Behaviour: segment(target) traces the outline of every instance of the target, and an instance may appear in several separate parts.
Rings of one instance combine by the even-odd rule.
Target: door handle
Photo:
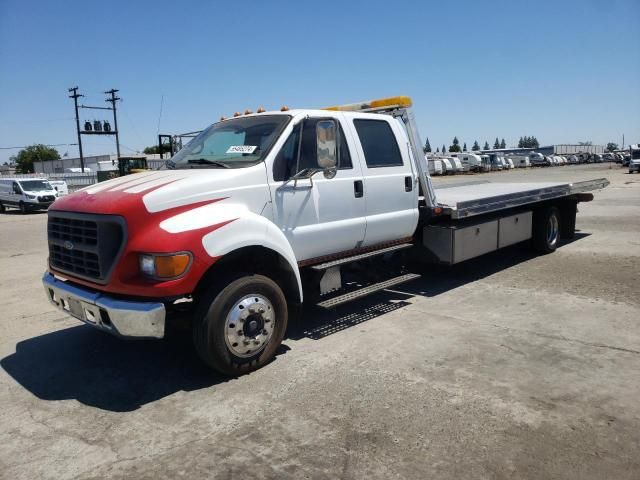
[[[354,181],[354,197],[359,198],[363,197],[364,192],[362,180],[358,180]]]
[[[409,192],[412,191],[413,187],[413,180],[412,176],[406,176],[404,180],[405,180],[405,192]]]

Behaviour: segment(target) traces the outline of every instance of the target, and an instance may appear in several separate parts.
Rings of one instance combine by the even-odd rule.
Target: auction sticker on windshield
[[[227,153],[245,153],[250,154],[254,152],[256,150],[257,146],[242,145],[238,146],[230,146],[226,152]]]

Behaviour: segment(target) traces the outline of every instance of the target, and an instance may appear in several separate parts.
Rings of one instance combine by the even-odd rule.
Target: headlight
[[[31,199],[35,199],[36,197],[35,195],[25,194],[26,198]]]
[[[140,254],[139,259],[139,267],[141,272],[146,276],[152,278],[166,280],[178,278],[185,274],[189,268],[192,262],[192,255],[188,252],[179,252],[168,254]]]

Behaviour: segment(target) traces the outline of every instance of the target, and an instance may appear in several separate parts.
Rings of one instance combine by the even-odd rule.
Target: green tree
[[[518,144],[518,148],[524,148],[524,141],[523,137],[520,137]]]
[[[16,173],[34,173],[34,161],[51,161],[60,159],[59,153],[56,149],[40,144],[34,144],[23,149],[16,155]]]
[[[148,155],[153,154],[159,154],[160,150],[158,145],[153,145],[155,146],[151,146],[144,148],[143,153]],[[165,153],[170,153],[170,145],[166,144],[162,144],[162,152]]]
[[[609,142],[606,147],[607,151],[613,152],[614,151],[618,149],[619,147],[617,143]]]
[[[424,153],[428,153],[432,152],[432,151],[428,137],[427,136],[425,144],[423,149]]]
[[[466,141],[463,145],[463,151],[465,151],[466,153],[467,149]]]
[[[506,147],[506,143],[504,138],[503,137],[500,143],[500,147],[499,148],[501,149],[505,149]]]
[[[439,153],[440,151],[438,146],[436,153]]]
[[[458,141],[457,137],[454,137],[452,144],[449,148],[449,152],[460,152],[461,150],[459,144],[459,139]]]
[[[443,144],[441,152],[444,153],[447,151],[446,148],[447,147]]]
[[[531,139],[531,148],[539,148],[539,143],[536,137],[534,136],[532,136]]]
[[[495,149],[499,149],[500,147],[500,143],[498,138],[496,137],[493,147]]]
[[[489,150],[489,148],[490,148],[488,143],[486,140],[483,148],[483,150]]]
[[[473,145],[471,149],[472,151],[476,151],[480,150],[480,147],[477,141],[478,140],[476,140]]]

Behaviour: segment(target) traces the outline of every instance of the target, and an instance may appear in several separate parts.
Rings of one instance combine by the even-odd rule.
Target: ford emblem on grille
[[[68,250],[72,250],[74,247],[73,243],[69,241],[65,241],[64,244],[64,248]]]

